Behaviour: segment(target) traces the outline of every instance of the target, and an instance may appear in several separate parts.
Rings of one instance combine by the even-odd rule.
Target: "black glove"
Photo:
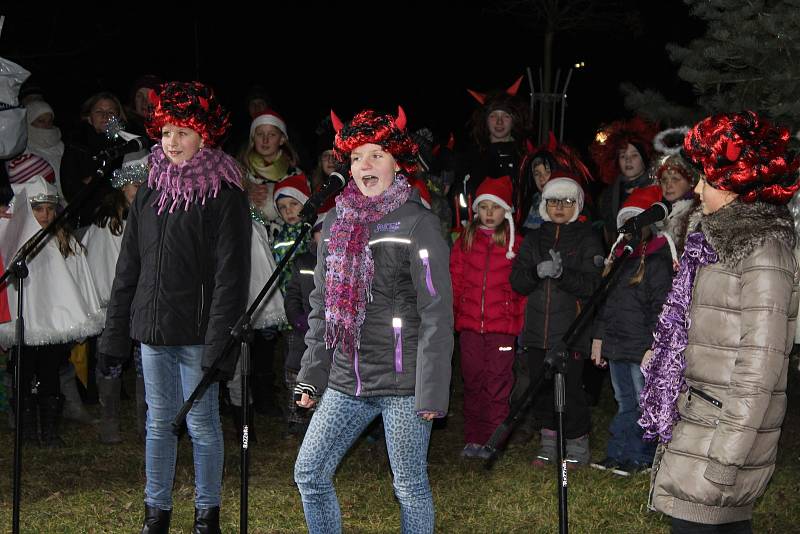
[[[221,359],[214,373],[211,377],[211,382],[224,382],[233,379],[236,365],[240,354],[240,345],[237,343],[234,347],[225,357]],[[226,345],[227,339],[223,338],[210,345],[205,346],[201,362],[203,372],[207,373],[213,365],[218,355],[221,355],[223,350]]]
[[[102,376],[108,378],[115,378],[120,376],[122,367],[128,359],[128,356],[120,358],[119,356],[101,352],[99,352],[96,357],[97,361],[96,370]]]
[[[350,173],[351,163],[349,157],[347,157],[342,161],[335,161],[335,171],[342,175],[347,181],[350,177]]]
[[[304,335],[308,331],[309,327],[308,320],[307,316],[301,314],[292,324],[293,328],[299,333]]]

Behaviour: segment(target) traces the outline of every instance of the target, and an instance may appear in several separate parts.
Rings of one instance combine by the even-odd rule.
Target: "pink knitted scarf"
[[[167,208],[171,214],[182,203],[184,210],[188,210],[190,205],[196,202],[204,204],[207,198],[216,198],[223,182],[243,190],[242,173],[237,161],[219,149],[202,148],[189,160],[179,164],[172,163],[165,154],[161,145],[157,144],[152,148],[149,160],[150,168],[147,186],[161,193],[157,202],[159,215]]]
[[[352,357],[359,346],[361,330],[365,317],[367,303],[371,300],[371,289],[374,273],[374,264],[369,244],[369,224],[376,222],[405,203],[409,197],[410,187],[405,177],[398,174],[392,184],[379,196],[367,197],[361,193],[355,182],[351,180],[336,200],[337,218],[331,227],[326,264],[325,296],[326,314],[326,346],[332,348],[341,343],[342,351]]]

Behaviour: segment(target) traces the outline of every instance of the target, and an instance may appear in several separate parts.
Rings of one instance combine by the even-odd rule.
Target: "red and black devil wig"
[[[166,124],[173,124],[180,127],[189,128],[197,132],[208,146],[216,146],[230,126],[229,114],[218,102],[212,89],[201,83],[195,82],[169,82],[161,85],[160,90],[151,94],[151,101],[153,105],[153,110],[147,121],[147,132],[150,137],[156,140],[160,140],[162,136],[162,127]]]
[[[396,118],[388,114],[378,114],[372,110],[364,110],[355,115],[349,123],[345,124],[331,111],[331,116],[334,128],[337,132],[334,141],[334,151],[338,160],[343,163],[348,159],[351,152],[360,146],[370,143],[378,145],[393,156],[399,166],[406,174],[411,175],[416,169],[417,164],[418,146],[407,132],[406,125],[406,117],[402,108],[398,106],[398,114]]]
[[[705,118],[690,129],[684,140],[683,156],[699,168],[708,184],[717,189],[737,193],[743,202],[752,202],[758,200],[773,204],[786,204],[799,188],[797,173],[800,161],[788,148],[790,133],[786,128],[776,126],[752,111],[745,111],[740,113],[719,114]]]

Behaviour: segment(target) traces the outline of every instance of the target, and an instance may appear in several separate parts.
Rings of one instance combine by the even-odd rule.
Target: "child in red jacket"
[[[525,298],[512,290],[509,280],[513,260],[519,247],[519,237],[515,236],[512,215],[512,185],[509,177],[484,181],[479,187],[472,208],[477,214],[454,244],[450,260],[453,293],[455,328],[460,334],[461,367],[464,384],[464,420],[465,446],[462,452],[463,457],[481,457],[482,446],[509,413],[508,401],[513,383],[514,342],[522,327]]]

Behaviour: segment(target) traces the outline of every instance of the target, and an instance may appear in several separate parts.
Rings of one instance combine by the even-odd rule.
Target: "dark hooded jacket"
[[[674,272],[672,259],[665,238],[657,238],[649,240],[644,248],[644,258],[641,245],[631,254],[622,266],[596,318],[594,338],[602,340],[602,355],[606,360],[640,362],[644,353],[651,347],[653,339],[652,333],[671,285]],[[642,261],[644,261],[644,274],[640,283],[631,285],[631,280],[635,275]]]

